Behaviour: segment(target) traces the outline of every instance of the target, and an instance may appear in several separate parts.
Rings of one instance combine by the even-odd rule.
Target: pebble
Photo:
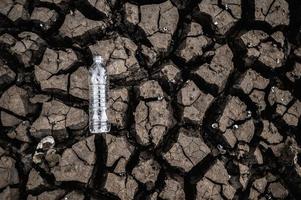
[[[210,126],[215,129],[218,128],[218,123],[214,123]]]
[[[247,112],[247,116],[249,119],[252,115],[252,112],[248,110]]]

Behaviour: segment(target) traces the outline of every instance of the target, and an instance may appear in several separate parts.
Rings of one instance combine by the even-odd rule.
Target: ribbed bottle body
[[[91,133],[105,133],[110,131],[111,125],[108,119],[108,96],[109,82],[107,72],[105,67],[100,56],[96,56],[92,65],[89,71],[90,78],[89,87],[89,128]]]

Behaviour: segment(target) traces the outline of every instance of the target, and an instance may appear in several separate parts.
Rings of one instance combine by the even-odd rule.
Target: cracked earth
[[[301,194],[301,45],[301,3],[297,0],[122,0],[0,0],[0,199],[7,200],[25,199],[30,200],[77,200],[118,199],[122,200],[141,199],[157,200],[250,199],[254,200],[297,199]],[[94,54],[102,55],[110,78],[109,105],[109,119],[112,125],[111,132],[105,135],[91,135],[88,128],[88,72]]]

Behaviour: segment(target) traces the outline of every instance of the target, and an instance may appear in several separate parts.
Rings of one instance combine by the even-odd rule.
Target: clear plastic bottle
[[[109,82],[106,68],[103,63],[103,60],[101,56],[93,56],[93,63],[89,71],[90,78],[89,87],[89,128],[91,133],[105,133],[110,131],[111,125],[108,120],[108,104],[107,106],[108,94]]]

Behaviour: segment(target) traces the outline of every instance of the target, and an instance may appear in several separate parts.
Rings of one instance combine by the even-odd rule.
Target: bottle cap
[[[103,58],[101,56],[97,55],[98,56],[94,56],[93,59],[94,62],[103,62]]]

